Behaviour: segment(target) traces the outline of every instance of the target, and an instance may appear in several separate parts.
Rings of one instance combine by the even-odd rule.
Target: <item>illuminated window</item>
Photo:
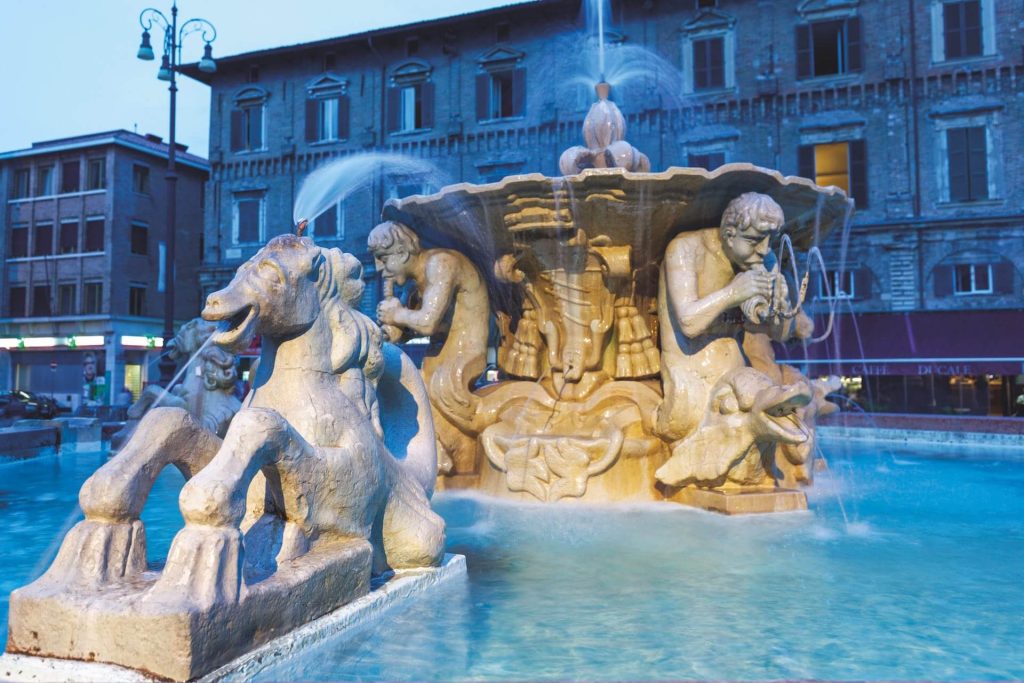
[[[854,198],[859,208],[868,207],[868,191],[866,149],[865,140],[855,140],[847,142],[837,142],[813,145],[806,145],[798,147],[798,174],[811,179],[821,186],[833,185],[842,189],[850,196]]]

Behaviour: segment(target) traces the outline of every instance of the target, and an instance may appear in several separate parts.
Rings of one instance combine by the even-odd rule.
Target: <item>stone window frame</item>
[[[419,59],[408,59],[392,69],[388,78],[388,109],[386,117],[387,129],[386,133],[392,135],[403,135],[416,134],[433,129],[435,124],[435,118],[433,109],[436,104],[433,91],[434,84],[432,80],[433,68],[426,61]],[[415,97],[420,98],[421,115],[420,125],[409,128],[402,126],[406,118],[403,114],[404,106],[401,94],[394,96],[392,92],[402,93],[406,88],[420,86]],[[395,122],[399,125],[394,127],[390,125]],[[398,106],[397,114],[393,113]],[[431,93],[426,92],[429,87]]]
[[[327,144],[348,141],[351,136],[351,108],[348,99],[348,92],[350,81],[334,72],[325,72],[305,84],[306,97],[306,142],[310,144]],[[322,137],[322,111],[320,105],[323,100],[337,99],[339,110],[335,115],[339,117],[337,135],[331,138]],[[316,124],[315,139],[310,139],[310,131],[308,118],[312,112],[309,102],[316,102]],[[343,110],[347,120],[345,127],[341,125],[340,116]]]
[[[985,248],[967,248],[944,255],[927,270],[926,285],[934,299],[950,299],[957,298],[1005,296],[1013,294],[1016,279],[1014,262],[1010,256]],[[972,276],[972,289],[968,291],[957,291],[956,272],[958,267],[969,266],[973,268],[986,267],[989,281],[989,288],[982,290],[973,288],[973,272]]]
[[[975,55],[950,59],[945,57],[945,44],[944,5],[961,0],[932,0],[929,8],[931,31],[931,61],[933,66],[952,64],[991,59],[998,56],[996,33],[995,0],[980,0],[981,7],[982,51],[981,55]]]
[[[833,74],[813,75],[813,67],[810,75],[803,77],[799,77],[799,55],[794,52],[794,60],[797,71],[796,79],[798,83],[809,84],[831,80],[845,82],[862,78],[865,71],[865,58],[866,54],[864,36],[865,28],[863,20],[859,13],[860,0],[804,0],[797,8],[797,12],[800,18],[799,22],[794,24],[794,28],[827,21],[839,20],[860,19],[860,66],[856,69],[847,68],[844,72]],[[847,59],[849,62],[849,46],[847,45]]]
[[[871,181],[867,131],[868,121],[858,116],[833,123],[823,123],[813,119],[800,125],[800,134],[797,147],[798,166],[797,175],[804,173],[800,162],[801,148],[813,146],[841,143],[846,143],[850,155],[849,144],[862,142],[864,155],[863,164],[863,177],[858,177],[858,184],[864,184],[866,195],[859,198],[854,195],[854,177],[852,160],[848,155],[848,182],[850,187],[848,195],[856,201],[860,210],[868,210],[872,209],[871,195],[873,183]],[[815,181],[815,177],[810,177],[809,180]]]
[[[527,93],[526,88],[526,69],[523,65],[525,53],[506,46],[497,46],[487,51],[476,60],[478,68],[476,76],[474,93],[476,105],[476,119],[478,123],[508,122],[523,119],[526,114]],[[495,75],[511,74],[510,95],[512,113],[507,116],[493,116],[494,108],[494,83]],[[514,111],[518,102],[520,111]]]
[[[948,111],[930,114],[934,139],[933,148],[937,202],[937,208],[980,206],[1004,203],[1003,161],[999,151],[1002,147],[1001,105],[995,105],[990,108],[971,111]],[[984,127],[986,134],[986,146],[987,198],[968,201],[953,201],[950,197],[950,187],[947,130],[968,127]]]
[[[260,146],[248,148],[248,139],[244,140],[244,148],[236,149],[232,143],[233,129],[230,118],[227,128],[229,137],[228,147],[232,154],[247,154],[263,152],[268,150],[267,109],[267,103],[270,98],[270,92],[263,87],[250,84],[235,93],[232,99],[232,113],[228,116],[233,116],[234,112],[242,112],[244,116],[247,110],[260,109]]]
[[[736,90],[736,18],[714,8],[705,8],[698,11],[695,17],[680,28],[681,36],[680,49],[682,69],[681,70],[683,95],[721,94]],[[695,90],[694,57],[693,42],[721,37],[723,41],[723,65],[724,85],[720,87],[712,87],[699,90]]]
[[[232,210],[231,247],[238,247],[250,245],[261,245],[266,242],[266,232],[267,194],[265,189],[241,189],[232,193]],[[251,201],[258,200],[259,204],[257,217],[258,221],[257,236],[256,240],[243,242],[239,240],[240,232],[240,219],[239,206],[242,201]]]

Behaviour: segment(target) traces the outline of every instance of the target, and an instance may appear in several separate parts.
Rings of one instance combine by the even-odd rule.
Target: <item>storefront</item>
[[[948,311],[846,315],[836,316],[833,332],[828,340],[816,345],[779,347],[779,361],[795,365],[810,376],[837,375],[842,377],[846,396],[870,412],[895,412],[992,415],[1002,416],[1024,414],[1024,401],[1017,402],[1024,393],[1024,311],[1016,310]],[[825,330],[828,319],[816,319],[817,330]]]
[[[28,336],[0,338],[0,349],[6,350],[3,361],[6,365],[7,389],[15,388],[52,397],[62,406],[72,410],[84,403],[103,405],[125,403],[129,392],[136,399],[147,383],[159,378],[157,363],[162,345],[161,337],[121,334],[57,337]]]

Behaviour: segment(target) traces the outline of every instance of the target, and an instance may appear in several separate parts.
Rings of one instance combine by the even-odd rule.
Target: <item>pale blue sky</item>
[[[37,141],[120,128],[168,136],[168,94],[166,83],[156,80],[162,33],[152,33],[157,60],[146,63],[135,58],[141,34],[138,17],[143,8],[152,6],[170,16],[170,0],[47,0],[0,0],[0,152],[24,148]],[[269,0],[179,0],[179,19],[201,17],[210,20],[218,29],[214,57],[315,40],[521,2],[516,0],[290,0],[281,3]],[[209,88],[183,77],[178,92],[178,140],[189,145],[190,151],[206,156],[208,144]],[[201,56],[202,42],[197,34],[186,39],[184,59],[193,62]]]

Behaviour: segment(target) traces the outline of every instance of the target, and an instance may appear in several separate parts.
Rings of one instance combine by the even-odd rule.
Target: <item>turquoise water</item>
[[[510,505],[462,495],[439,495],[435,505],[448,521],[449,550],[467,555],[470,576],[387,614],[381,622],[324,642],[296,662],[264,671],[259,680],[630,680],[826,678],[839,679],[1024,679],[1024,456],[1008,451],[893,450],[861,444],[825,443],[832,470],[821,474],[810,496],[811,512],[732,519],[669,505],[615,507]],[[0,539],[7,555],[0,587],[2,595],[24,582],[73,509],[77,486],[103,460],[99,453],[0,465]],[[154,555],[164,552],[178,520],[172,504],[181,478],[175,473],[162,478],[155,492],[163,509],[147,517]],[[844,523],[840,500],[851,522]]]

